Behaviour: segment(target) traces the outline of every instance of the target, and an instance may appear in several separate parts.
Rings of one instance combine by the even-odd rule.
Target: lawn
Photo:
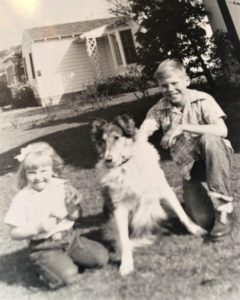
[[[124,299],[128,300],[133,299],[189,300],[197,299],[219,300],[223,299],[234,300],[240,299],[240,213],[239,207],[240,191],[240,180],[239,176],[240,162],[240,94],[238,89],[227,93],[221,92],[217,98],[228,115],[229,136],[236,151],[232,173],[232,189],[235,200],[236,221],[233,233],[222,241],[214,243],[188,234],[180,227],[172,230],[159,229],[158,238],[155,244],[143,249],[135,250],[135,272],[121,279],[117,264],[109,264],[103,269],[87,271],[80,274],[76,285],[53,292],[47,291],[38,282],[32,270],[24,251],[25,243],[12,241],[9,237],[6,226],[2,224],[0,232],[1,245],[0,256],[0,300],[27,299],[35,300],[42,299]],[[28,141],[44,140],[50,143],[66,161],[64,176],[70,179],[72,183],[84,196],[83,208],[84,214],[82,221],[79,226],[84,234],[89,234],[94,237],[98,237],[103,199],[100,190],[94,167],[96,160],[96,154],[90,140],[89,121],[96,117],[109,119],[121,112],[128,111],[135,117],[138,126],[141,122],[148,108],[153,104],[155,100],[150,101],[142,100],[115,106],[83,114],[75,118],[60,121],[53,124],[20,132],[12,131],[3,134],[2,143],[14,145],[0,155],[0,198],[0,212],[2,221],[13,195],[16,191],[14,177],[18,166],[13,158]],[[175,165],[168,158],[167,153],[162,153],[162,165],[169,181],[181,199],[181,180]]]

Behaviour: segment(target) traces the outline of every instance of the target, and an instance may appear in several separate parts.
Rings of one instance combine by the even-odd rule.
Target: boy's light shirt
[[[214,98],[207,93],[192,89],[188,89],[188,94],[189,98],[185,105],[183,112],[181,112],[178,108],[171,104],[167,98],[162,98],[148,111],[147,115],[138,132],[138,139],[146,139],[155,131],[160,128],[162,129],[164,134],[170,129],[176,128],[180,124],[202,125],[213,124],[217,119],[226,117],[225,113],[217,103]],[[193,151],[196,142],[199,135],[185,131],[178,139],[177,141],[170,149],[173,160],[177,163],[183,176],[188,179],[190,178],[190,171],[195,160],[199,159],[199,154]],[[223,139],[224,143],[233,151],[229,140]]]
[[[48,219],[50,216],[58,218],[58,223],[50,232],[42,233],[37,235],[32,239],[38,239],[47,238],[58,232],[69,229],[73,226],[74,222],[70,220],[66,219],[67,213],[65,202],[65,197],[64,180],[55,178],[52,179],[48,186],[41,192],[35,190],[28,186],[24,187],[14,198],[5,218],[5,223],[16,227],[20,226],[31,225],[35,226],[40,223],[44,220]]]
[[[165,98],[163,98],[152,107],[147,114],[146,118],[142,124],[139,131],[138,135],[141,137],[145,137],[149,136],[161,126],[165,134],[170,128],[174,128],[179,124],[185,124],[200,125],[211,124],[215,122],[218,118],[224,118],[227,116],[225,114],[212,96],[204,92],[192,89],[188,89],[189,99],[186,104],[183,112],[181,112],[174,106]],[[188,132],[184,132],[185,137],[189,139],[198,135]],[[227,146],[231,147],[229,140],[223,139]]]

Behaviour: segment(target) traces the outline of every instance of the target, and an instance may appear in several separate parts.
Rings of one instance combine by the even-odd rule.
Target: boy
[[[139,130],[139,136],[143,138],[149,137],[153,132],[161,127],[163,134],[161,145],[164,149],[169,149],[172,157],[179,167],[183,177],[183,186],[186,208],[195,222],[209,230],[210,230],[210,236],[214,239],[218,239],[231,233],[232,229],[232,217],[233,207],[232,203],[233,199],[230,192],[230,169],[233,150],[229,141],[224,138],[227,136],[228,131],[224,121],[225,114],[216,102],[209,94],[188,88],[190,81],[182,64],[175,60],[167,59],[160,64],[154,75],[157,80],[161,90],[163,98],[149,110],[145,119]],[[206,189],[201,185],[201,181],[206,181]]]

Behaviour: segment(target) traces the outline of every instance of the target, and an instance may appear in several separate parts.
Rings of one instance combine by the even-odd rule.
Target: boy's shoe
[[[216,240],[217,239],[219,239],[231,233],[233,229],[233,213],[229,213],[218,211],[216,211],[215,218],[215,223],[213,228],[210,233],[210,237]]]

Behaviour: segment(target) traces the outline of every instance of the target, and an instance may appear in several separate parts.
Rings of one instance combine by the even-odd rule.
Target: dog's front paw
[[[119,271],[121,275],[121,276],[125,276],[134,271],[134,265],[132,260],[130,261],[121,263]]]
[[[206,235],[208,233],[207,230],[206,230],[203,228],[195,224],[193,226],[192,224],[190,228],[189,229],[189,230],[193,235],[200,236]]]

